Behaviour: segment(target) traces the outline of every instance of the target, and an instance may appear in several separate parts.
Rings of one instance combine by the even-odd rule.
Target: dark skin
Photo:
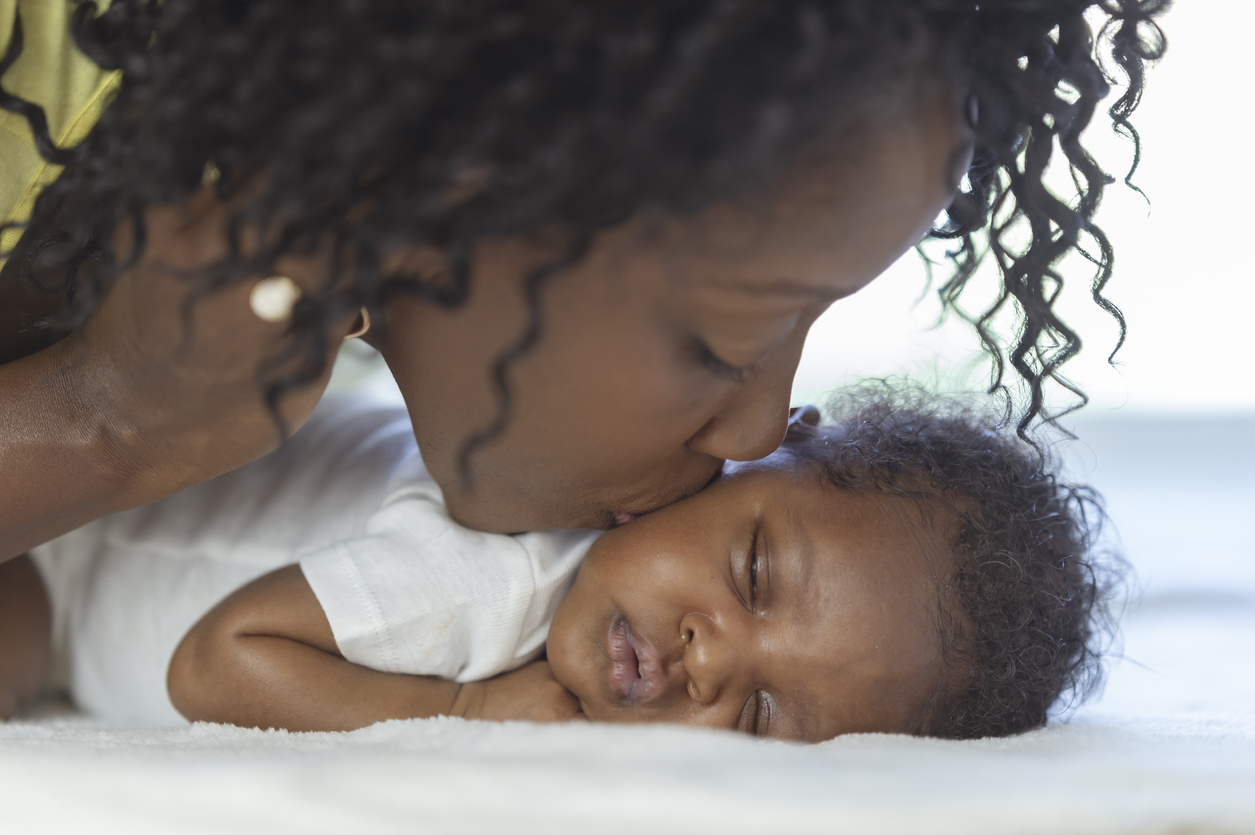
[[[586,259],[556,278],[545,295],[543,340],[513,367],[514,408],[503,434],[472,458],[473,490],[463,481],[458,453],[470,433],[488,424],[497,402],[488,370],[526,325],[519,276],[553,252],[542,236],[485,242],[477,249],[471,298],[450,312],[401,297],[387,307],[387,327],[376,342],[405,396],[423,458],[442,489],[452,516],[467,527],[499,532],[571,527],[606,528],[618,517],[646,512],[697,492],[726,461],[754,460],[771,453],[782,441],[793,378],[808,330],[831,303],[860,290],[921,238],[951,199],[970,158],[971,141],[953,90],[933,90],[892,115],[861,121],[814,148],[766,194],[722,204],[684,219],[639,218],[600,236]]]
[[[247,286],[229,288],[196,304],[190,340],[182,325],[182,309],[188,290],[171,272],[211,262],[222,255],[225,209],[205,190],[184,206],[149,211],[149,251],[141,264],[121,276],[107,299],[81,329],[0,369],[0,491],[0,562],[100,516],[149,503],[252,461],[279,444],[274,418],[267,410],[256,375],[259,359],[276,353],[284,343],[284,325],[264,322],[250,313]],[[318,383],[284,400],[281,411],[291,426],[299,426],[315,406],[330,375],[330,367]],[[0,354],[13,355],[36,338],[20,332],[30,312],[0,309],[0,334],[21,336],[0,344]],[[311,288],[316,276],[317,258],[287,259],[278,266]],[[341,334],[350,332],[352,315],[333,325]],[[16,261],[8,262],[5,285],[11,284]],[[53,341],[61,334],[47,333],[40,338]]]
[[[832,301],[858,291],[924,235],[953,194],[972,148],[956,90],[921,85],[890,105],[820,142],[763,195],[717,205],[682,220],[641,217],[598,237],[587,257],[546,290],[544,340],[514,368],[515,409],[505,433],[473,459],[473,490],[463,481],[457,458],[464,441],[496,414],[488,369],[524,326],[520,276],[553,250],[541,233],[480,242],[473,255],[473,296],[451,312],[400,296],[391,301],[370,339],[381,349],[406,398],[423,454],[459,523],[501,532],[559,527],[607,527],[621,514],[641,514],[698,491],[726,460],[750,460],[770,453],[781,441],[791,382],[808,328]],[[284,328],[251,315],[247,284],[212,295],[194,307],[195,334],[187,344],[180,317],[186,289],[170,272],[208,265],[222,254],[225,210],[206,189],[183,205],[150,208],[148,245],[138,266],[121,277],[102,306],[81,330],[48,346],[20,332],[32,313],[19,307],[0,310],[0,357],[20,356],[0,368],[0,561],[100,516],[150,502],[256,459],[280,441],[255,376],[259,362],[282,347]],[[326,271],[325,258],[282,259],[276,267],[305,288],[317,287]],[[322,394],[323,380],[283,400],[287,425],[298,428]],[[351,313],[327,334],[334,341],[354,327]],[[417,250],[397,253],[397,263],[441,255]]]
[[[28,557],[24,555],[0,565],[0,719],[8,719],[15,715],[41,688],[49,666],[49,646],[51,638],[51,612],[47,594],[37,571]]]
[[[918,728],[925,703],[944,678],[936,616],[938,591],[947,567],[932,558],[947,554],[945,528],[937,532],[909,498],[851,491],[831,485],[819,466],[798,461],[787,444],[763,460],[728,466],[718,479],[698,495],[615,530],[598,541],[582,565],[574,587],[558,606],[546,648],[555,678],[575,694],[587,718],[597,721],[682,723],[737,730],[755,735],[811,742],[855,732],[911,733]]]

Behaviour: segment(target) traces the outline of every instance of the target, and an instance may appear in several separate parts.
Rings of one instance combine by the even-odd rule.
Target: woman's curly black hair
[[[1142,93],[1144,64],[1161,56],[1165,42],[1154,20],[1169,0],[600,0],[595,3],[533,0],[114,0],[103,14],[91,0],[76,1],[72,30],[77,45],[101,67],[123,69],[122,88],[92,133],[76,148],[55,148],[39,108],[4,92],[0,107],[26,115],[44,157],[66,169],[40,196],[17,251],[22,261],[62,268],[54,288],[66,297],[62,326],[81,324],[144,247],[144,208],[188,199],[211,159],[222,174],[216,187],[225,198],[262,175],[266,189],[234,210],[227,258],[193,277],[201,294],[262,274],[278,256],[330,244],[335,256],[327,292],[307,294],[295,310],[287,359],[299,361],[297,370],[268,380],[270,399],[317,376],[330,358],[325,323],[363,305],[375,312],[390,293],[416,293],[440,305],[457,305],[467,296],[472,243],[480,237],[554,226],[570,232],[568,253],[525,277],[531,324],[495,369],[502,425],[510,410],[508,367],[541,333],[540,293],[546,278],[580,257],[595,234],[643,211],[693,212],[781,169],[861,96],[875,95],[875,79],[913,63],[970,90],[969,113],[978,141],[967,184],[933,235],[955,240],[941,296],[952,307],[984,254],[992,253],[1003,275],[1002,296],[973,320],[996,363],[995,388],[1008,361],[1029,389],[1021,430],[1042,411],[1043,387],[1080,348],[1080,338],[1054,312],[1060,258],[1075,250],[1094,261],[1093,297],[1123,325],[1123,318],[1102,293],[1112,267],[1112,249],[1092,218],[1109,178],[1080,142],[1114,72],[1128,85],[1110,112],[1116,127],[1137,141],[1128,119]],[[413,243],[439,246],[448,256],[447,276],[400,276],[383,268],[389,251]],[[1077,186],[1073,196],[1053,195],[1042,180],[1047,166],[1061,152]],[[242,254],[239,231],[251,224],[283,230],[257,253]],[[989,323],[1008,304],[1019,312],[1019,333],[1005,345]],[[134,245],[115,253],[112,231],[122,222],[135,223]],[[22,49],[20,14],[1,71]],[[347,264],[353,277],[347,290],[330,289]]]
[[[1124,576],[1124,563],[1117,554],[1101,549],[1099,540],[1106,517],[1100,496],[1090,488],[1062,482],[1056,466],[1033,445],[1015,436],[1004,419],[964,398],[944,398],[907,385],[880,381],[843,389],[832,403],[830,420],[791,442],[791,449],[822,466],[828,479],[839,487],[908,496],[924,502],[926,518],[947,535],[951,552],[940,556],[947,569],[939,589],[938,630],[944,670],[928,704],[921,710],[918,729],[921,734],[961,739],[1011,735],[1040,727],[1063,695],[1075,706],[1102,685],[1102,643],[1116,634],[1110,606]]]

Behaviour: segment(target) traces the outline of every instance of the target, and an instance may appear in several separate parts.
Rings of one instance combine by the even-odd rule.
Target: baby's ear
[[[809,437],[821,419],[821,413],[816,406],[808,404],[804,406],[791,408],[785,439],[785,443]]]

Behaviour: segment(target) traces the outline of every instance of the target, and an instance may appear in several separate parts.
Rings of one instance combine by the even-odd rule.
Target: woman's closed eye
[[[699,363],[718,377],[733,382],[741,382],[756,368],[754,364],[738,366],[727,361],[718,356],[705,340],[696,337],[694,344],[694,352]]]

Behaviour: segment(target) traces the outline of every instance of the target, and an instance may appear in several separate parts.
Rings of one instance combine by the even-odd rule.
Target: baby
[[[795,412],[782,448],[762,461],[729,464],[701,493],[609,531],[534,532],[510,536],[469,531],[452,522],[421,462],[404,411],[329,400],[286,446],[255,464],[155,504],[100,520],[32,551],[33,564],[16,562],[0,572],[0,599],[50,597],[51,606],[0,607],[1,653],[24,634],[61,660],[54,676],[86,710],[131,724],[172,724],[189,719],[304,730],[346,730],[386,719],[448,715],[489,719],[665,721],[726,728],[764,736],[817,742],[850,732],[893,732],[963,738],[1015,733],[1041,725],[1062,693],[1083,696],[1100,674],[1093,642],[1106,588],[1090,551],[1092,528],[1102,513],[1091,493],[1059,482],[1034,451],[976,411],[877,385],[845,393],[825,422],[812,406]]]

